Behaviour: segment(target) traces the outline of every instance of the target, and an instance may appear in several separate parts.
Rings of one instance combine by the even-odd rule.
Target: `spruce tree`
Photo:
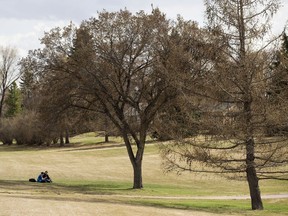
[[[17,85],[16,82],[13,82],[11,86],[10,86],[8,90],[8,94],[6,100],[5,99],[6,108],[5,117],[13,117],[17,115],[17,114],[21,112],[21,95],[20,90]]]

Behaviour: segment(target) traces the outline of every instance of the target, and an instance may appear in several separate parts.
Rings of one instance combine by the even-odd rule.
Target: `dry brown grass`
[[[69,200],[69,198],[61,197],[48,197],[46,198],[34,196],[25,196],[13,195],[15,196],[0,195],[1,210],[0,215],[16,215],[14,216],[23,215],[36,216],[40,215],[45,216],[67,216],[65,215],[74,216],[86,216],[90,215],[105,216],[125,216],[129,215],[138,216],[153,216],[188,216],[216,216],[217,214],[208,213],[200,212],[196,212],[185,210],[169,209],[152,207],[142,206],[138,206],[126,204],[112,203],[108,201],[96,201],[98,200],[88,201],[78,199],[78,201]]]
[[[1,170],[0,168],[0,215],[61,215],[115,215],[119,216],[130,215],[142,216],[151,215],[155,216],[166,215],[197,215],[201,216],[218,215],[213,213],[167,208],[154,207],[131,203],[131,197],[127,199],[111,195],[102,195],[101,187],[98,192],[90,193],[90,191],[81,191],[81,183],[98,182],[123,182],[132,186],[132,179],[133,175],[131,165],[124,147],[103,148],[98,145],[79,146],[74,146],[62,148],[42,148],[22,149],[11,147],[7,148],[0,145]],[[158,189],[162,194],[159,196],[172,196],[219,195],[219,193],[225,193],[225,195],[239,195],[248,194],[245,182],[226,181],[223,186],[223,179],[219,176],[199,176],[192,174],[184,174],[180,176],[173,173],[164,174],[161,168],[161,160],[154,145],[148,145],[144,158],[143,171],[144,186],[150,184],[161,185],[168,185],[168,189],[174,187],[174,192],[164,189]],[[29,178],[36,178],[40,171],[48,170],[55,183],[48,184],[28,183]],[[150,195],[155,196],[159,192],[149,188],[144,190],[143,195]],[[77,182],[77,190],[65,186],[65,182],[71,182]],[[127,190],[129,195],[133,194],[133,191]],[[276,190],[283,191],[283,187],[280,187]],[[190,190],[184,194],[182,190]],[[136,193],[136,195],[141,197],[141,193]],[[182,188],[177,191],[177,187]],[[231,189],[225,191],[225,188]]]

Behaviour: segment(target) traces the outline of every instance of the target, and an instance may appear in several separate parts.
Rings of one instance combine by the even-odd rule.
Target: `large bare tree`
[[[14,82],[19,78],[20,74],[18,70],[17,69],[17,64],[18,58],[16,49],[11,47],[6,47],[0,46],[0,119],[4,111],[3,110],[4,101],[6,94],[7,90],[13,82]]]
[[[122,11],[115,13],[100,12],[98,19],[92,19],[82,24],[80,31],[82,31],[82,41],[78,41],[73,59],[76,68],[73,74],[77,77],[80,82],[80,88],[82,88],[82,97],[89,100],[89,105],[95,101],[97,101],[95,108],[107,116],[114,124],[118,129],[125,142],[129,158],[133,168],[134,173],[133,188],[142,188],[142,164],[147,134],[150,124],[158,111],[177,95],[177,91],[171,84],[171,75],[177,71],[177,67],[171,63],[169,58],[174,54],[168,42],[169,32],[171,27],[169,22],[159,10],[155,10],[149,15],[142,12],[134,15],[127,11]],[[136,149],[132,148],[135,143]],[[90,35],[90,39],[86,37]],[[86,56],[86,60],[82,59]]]
[[[190,94],[186,94],[186,107],[190,103],[189,107],[195,107],[194,111],[185,115],[186,126],[197,126],[200,132],[206,136],[202,138],[188,138],[179,133],[184,130],[178,129],[179,123],[174,131],[178,138],[184,138],[181,143],[173,146],[164,146],[163,155],[166,160],[166,169],[188,170],[197,172],[216,173],[226,174],[230,177],[246,178],[249,186],[252,210],[264,209],[260,193],[259,179],[287,179],[287,131],[283,130],[283,125],[287,125],[287,100],[282,100],[282,103],[272,103],[268,94],[272,78],[279,75],[271,72],[270,68],[272,59],[268,54],[274,41],[266,41],[266,36],[269,29],[269,21],[279,7],[279,1],[227,0],[206,0],[209,35],[207,37],[217,50],[214,57],[210,59],[208,70],[203,70],[203,79],[199,86],[190,90]],[[280,131],[271,137],[267,137],[267,129],[272,126]]]
[[[105,11],[98,14],[98,17],[83,22],[79,28],[75,28],[71,25],[63,29],[57,28],[49,31],[41,41],[46,46],[37,53],[38,62],[42,67],[43,88],[48,88],[47,95],[53,95],[46,103],[54,103],[63,110],[73,107],[92,112],[99,112],[106,116],[116,127],[124,140],[133,169],[133,188],[142,188],[142,164],[146,140],[150,126],[157,112],[172,101],[177,96],[178,92],[173,80],[177,79],[179,73],[186,73],[190,69],[187,65],[188,56],[182,56],[182,41],[190,40],[189,35],[198,27],[192,22],[184,27],[191,30],[185,37],[174,36],[182,22],[179,18],[178,28],[170,21],[156,8],[151,14],[140,12],[134,15],[127,10],[111,13]]]

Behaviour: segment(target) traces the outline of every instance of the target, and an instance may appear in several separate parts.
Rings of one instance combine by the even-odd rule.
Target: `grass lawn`
[[[104,211],[98,215],[130,215],[130,210],[137,215],[165,215],[179,215],[277,215],[288,215],[288,199],[263,199],[265,211],[250,211],[250,199],[210,199],[209,196],[249,196],[248,187],[245,181],[228,180],[217,175],[197,175],[193,173],[184,173],[180,176],[173,173],[165,174],[161,168],[161,158],[159,157],[157,144],[149,143],[146,147],[143,165],[143,174],[144,190],[131,190],[133,175],[132,168],[125,148],[121,142],[121,138],[114,138],[108,143],[103,143],[104,138],[91,133],[73,138],[70,145],[62,148],[54,147],[49,148],[43,147],[26,148],[17,146],[6,146],[0,145],[1,166],[0,171],[0,206],[5,202],[4,215],[17,215],[17,210],[12,206],[21,205],[22,198],[30,201],[30,208],[23,205],[22,210],[32,215],[38,215],[38,201],[43,208],[47,208],[50,216],[56,212],[60,215],[64,215],[73,209],[74,215],[80,214],[93,215],[98,211]],[[259,183],[262,195],[275,194],[288,194],[288,181],[264,181]],[[54,182],[50,184],[29,183],[28,178],[36,178],[40,171],[48,170],[50,175]],[[50,206],[55,206],[51,210]]]

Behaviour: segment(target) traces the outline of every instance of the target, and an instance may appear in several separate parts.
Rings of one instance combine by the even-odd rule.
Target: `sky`
[[[125,8],[134,13],[143,10],[150,13],[152,9],[157,7],[166,14],[167,18],[174,19],[180,14],[186,20],[193,20],[198,22],[200,26],[204,26],[204,5],[203,0],[115,0],[0,0],[0,46],[11,46],[17,49],[20,56],[26,56],[29,50],[36,49],[41,47],[39,39],[43,37],[44,32],[56,27],[62,27],[68,25],[71,21],[77,25],[82,21],[94,16],[97,16],[97,12],[104,10],[109,11],[118,11]],[[273,31],[276,34],[280,33],[288,23],[288,0],[282,0],[282,7],[273,19]]]

